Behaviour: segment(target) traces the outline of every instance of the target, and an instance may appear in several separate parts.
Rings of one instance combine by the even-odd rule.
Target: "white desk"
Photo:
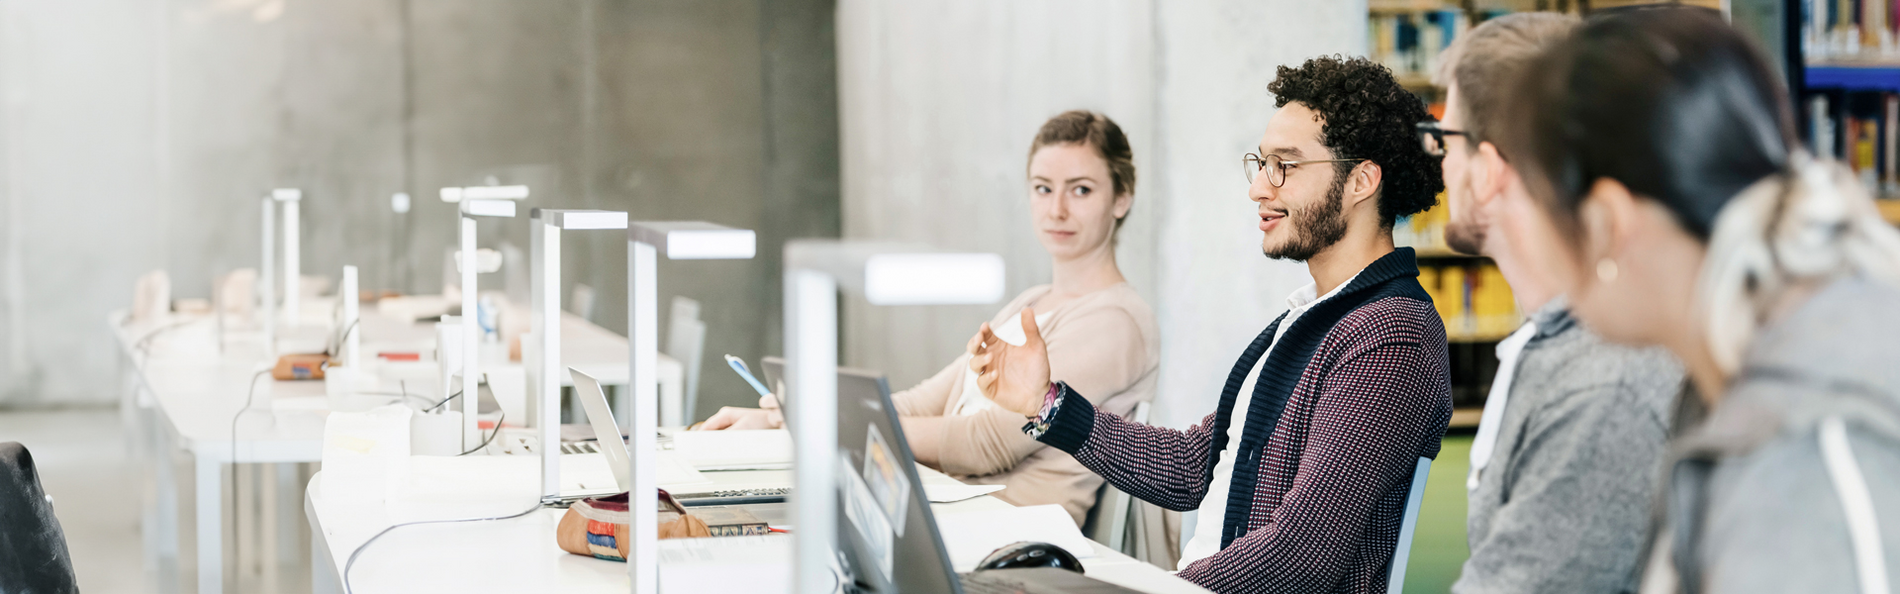
[[[364,551],[350,573],[350,582],[356,594],[374,594],[434,591],[468,594],[538,592],[623,594],[631,590],[626,564],[565,553],[555,543],[555,529],[564,510],[545,509],[511,520],[407,526],[385,535]],[[304,509],[312,530],[313,593],[343,593],[342,578],[350,554],[374,534],[396,522],[382,505],[328,503],[321,495],[321,474],[312,479]],[[1096,542],[1094,556],[1083,561],[1090,577],[1146,592],[1162,594],[1202,594],[1208,591]],[[791,471],[705,472],[714,484],[668,489],[684,493],[759,486],[789,486]],[[955,514],[994,509],[1010,505],[989,495],[954,503],[931,505],[939,521],[954,521]],[[497,499],[470,511],[475,516],[512,514],[527,508],[528,503],[511,504]],[[955,480],[920,465],[919,470],[925,483]]]
[[[322,381],[279,382],[259,377],[251,410],[238,420],[234,439],[232,422],[250,394],[252,378],[267,366],[261,331],[227,332],[220,352],[215,319],[209,316],[178,316],[148,324],[126,326],[124,312],[113,312],[107,320],[120,346],[122,420],[126,423],[135,459],[146,459],[153,474],[142,520],[148,567],[158,572],[162,592],[172,590],[178,578],[178,500],[181,484],[173,475],[172,457],[182,451],[192,462],[197,562],[197,592],[220,593],[225,585],[223,518],[225,514],[224,464],[275,463],[274,478],[262,482],[264,502],[303,494],[302,471],[292,463],[319,462],[323,424],[329,413]],[[563,349],[569,364],[600,377],[605,384],[627,383],[627,339],[571,315],[563,318]],[[432,327],[386,318],[365,307],[362,324],[365,355],[387,350],[410,350],[433,343]],[[519,363],[491,367],[498,400],[509,400],[506,392],[526,386]],[[296,524],[295,507],[280,505],[275,512],[263,511],[258,522],[266,533]],[[683,371],[677,361],[662,356],[660,374],[662,395],[679,393]],[[263,558],[299,563],[305,560],[288,556],[276,537],[261,540]],[[426,398],[435,393],[433,370],[406,384],[409,392]],[[328,302],[305,303],[306,320],[327,319]],[[432,361],[416,364],[434,370]]]

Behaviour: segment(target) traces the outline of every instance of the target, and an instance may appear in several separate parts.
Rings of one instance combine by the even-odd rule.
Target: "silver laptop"
[[[618,488],[612,492],[629,491],[631,486],[629,453],[607,401],[604,390],[598,380],[573,367],[568,367],[574,383],[574,397],[580,400],[596,439],[593,449],[602,455],[613,473]],[[601,490],[590,489],[580,495],[599,495]],[[563,455],[573,455],[564,446]],[[564,490],[563,499],[571,495]]]
[[[845,590],[867,594],[1138,594],[1135,590],[1096,580],[1068,570],[1048,568],[993,569],[961,574],[955,572],[915,465],[915,461],[884,377],[876,375],[855,381],[841,371],[837,399],[839,469],[837,537],[838,559],[850,584]]]

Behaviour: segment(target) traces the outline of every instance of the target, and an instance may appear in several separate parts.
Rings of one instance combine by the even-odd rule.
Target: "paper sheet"
[[[928,500],[932,503],[949,503],[966,500],[996,492],[1005,489],[1003,485],[944,484],[934,484],[926,482],[924,486]]]
[[[736,470],[773,470],[789,468],[793,460],[792,454],[793,446],[789,433],[784,430],[762,430],[746,431],[729,430],[725,431],[686,431],[673,435],[674,451],[699,471]]]
[[[660,540],[658,555],[658,589],[661,594],[769,594],[788,593],[792,591],[793,538],[788,535],[674,539]]]
[[[939,529],[955,570],[959,572],[973,571],[983,558],[998,548],[1021,541],[1044,542],[1059,546],[1079,558],[1094,557],[1094,546],[1077,528],[1066,510],[1058,505],[1042,505],[957,514],[938,519]]]

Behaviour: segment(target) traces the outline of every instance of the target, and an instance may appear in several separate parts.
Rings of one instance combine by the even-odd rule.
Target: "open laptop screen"
[[[778,400],[782,415],[786,419],[794,418],[793,410],[797,401],[797,395],[789,393],[789,380],[786,374],[784,358],[768,356],[761,359],[761,368],[765,384]],[[884,383],[882,376],[876,372],[860,369],[840,367],[839,372],[839,388],[842,398],[848,382],[853,378],[864,380],[874,379],[880,383]],[[796,428],[787,422],[787,429],[795,434]]]
[[[838,544],[844,569],[862,592],[881,594],[956,594],[958,583],[942,541],[884,378],[874,373],[841,369],[838,379],[838,504]]]

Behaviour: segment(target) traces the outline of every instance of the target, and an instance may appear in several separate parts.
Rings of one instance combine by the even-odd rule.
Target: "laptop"
[[[793,410],[796,400],[796,395],[790,393],[789,384],[785,370],[785,361],[782,357],[768,356],[761,359],[761,366],[766,386],[777,397],[782,415],[787,421],[787,429],[795,433],[796,429],[790,421],[793,417]],[[862,369],[839,367],[837,383],[842,394],[847,388],[847,384],[858,384],[856,389],[870,389],[873,384],[884,385],[884,389],[888,392],[888,386],[884,377],[878,372]]]
[[[1035,594],[1075,593],[1130,594],[1138,592],[1065,570],[1045,568],[1003,569],[956,574],[941,536],[884,378],[864,382],[861,375],[840,376],[838,403],[838,556],[849,581],[845,591],[869,594],[975,594],[1008,593]]]
[[[569,493],[565,487],[561,495],[563,499],[627,491],[631,489],[630,466],[628,450],[610,408],[603,389],[598,380],[575,368],[568,367],[574,383],[574,396],[581,402],[589,424],[596,439],[591,450],[602,455],[613,474],[617,487],[613,490],[587,489],[583,492]],[[563,456],[593,453],[584,451],[571,451],[564,445]]]

